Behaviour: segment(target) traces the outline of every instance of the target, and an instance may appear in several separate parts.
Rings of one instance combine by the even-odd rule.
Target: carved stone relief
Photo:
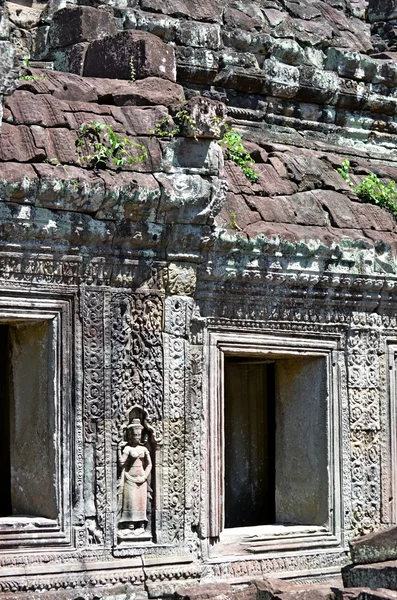
[[[93,460],[91,477],[95,476],[95,505],[88,507],[86,498],[86,510],[88,519],[86,521],[86,545],[103,543],[103,533],[106,528],[106,477],[104,463],[105,436],[104,431],[104,411],[105,407],[104,384],[104,300],[103,293],[95,291],[86,291],[83,296],[83,351],[84,373],[84,398],[83,417],[85,440],[86,444],[94,444]],[[88,469],[88,448],[86,454],[85,468]]]
[[[130,408],[135,405],[141,406],[146,411],[148,421],[156,432],[156,436],[160,439],[163,414],[163,360],[161,331],[163,314],[162,301],[160,297],[153,295],[137,295],[121,293],[113,295],[111,306],[111,396],[112,407],[111,414],[113,429],[113,442],[118,442],[121,423]]]
[[[348,367],[348,379],[350,407],[352,493],[351,512],[353,531],[357,534],[368,533],[378,528],[380,524],[381,491],[380,486],[380,469],[381,443],[379,413],[380,358],[378,353],[381,349],[380,334],[377,330],[353,329],[349,331],[346,344]]]
[[[118,462],[120,471],[118,489],[118,536],[121,541],[138,539],[142,541],[151,539],[151,504],[153,496],[152,481],[152,470],[153,466],[150,449],[149,434],[149,428],[145,427],[144,411],[138,407],[133,407],[129,413],[128,423],[123,428],[123,437],[118,446]]]
[[[155,477],[160,477],[159,471],[161,463],[159,451],[163,436],[163,360],[162,337],[163,308],[161,298],[153,295],[119,293],[112,296],[110,307],[110,320],[111,352],[110,356],[111,378],[110,410],[113,444],[117,446],[118,462],[118,486],[116,517],[118,542],[124,545],[132,544],[138,540],[144,542],[153,539],[156,519],[154,513],[159,513],[161,502],[159,495],[162,490],[156,488]]]

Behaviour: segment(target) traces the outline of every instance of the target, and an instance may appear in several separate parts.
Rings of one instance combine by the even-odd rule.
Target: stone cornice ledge
[[[273,286],[284,284],[295,286],[334,288],[342,287],[379,292],[391,292],[397,290],[397,257],[390,247],[382,241],[373,243],[369,241],[344,239],[335,241],[329,247],[316,238],[305,241],[290,242],[279,236],[266,237],[261,234],[250,240],[239,234],[232,234],[223,229],[216,228],[216,240],[201,268],[200,279],[205,280],[214,280],[228,282],[239,282],[266,283]]]

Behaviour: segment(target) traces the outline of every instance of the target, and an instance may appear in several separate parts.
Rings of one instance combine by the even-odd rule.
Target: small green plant
[[[149,134],[158,137],[170,137],[172,138],[180,134],[183,128],[185,126],[197,142],[198,131],[194,119],[185,108],[177,112],[174,117],[174,127],[172,127],[172,119],[168,116],[162,119],[155,125],[155,129],[149,131]]]
[[[24,56],[22,60],[23,64],[25,68],[29,68],[30,66],[30,60],[29,56]]]
[[[255,183],[259,180],[259,175],[252,166],[253,165],[253,161],[250,155],[244,147],[241,135],[236,131],[228,128],[220,142],[225,148],[226,157],[240,167],[241,170],[251,183]]]
[[[130,73],[130,80],[131,82],[135,82],[136,80],[136,72],[135,68],[134,57],[132,56],[131,55],[129,63]]]
[[[46,80],[46,77],[44,76],[32,75],[23,75],[19,77],[19,81],[41,81]]]
[[[397,218],[397,189],[396,182],[392,180],[388,184],[384,184],[375,173],[369,173],[355,188],[350,176],[351,165],[349,160],[345,159],[342,162],[342,167],[336,169],[362,202],[369,203],[382,207],[389,211],[393,216]]]
[[[87,163],[92,168],[105,168],[107,164],[112,163],[117,167],[121,167],[126,164],[137,164],[143,161],[147,158],[147,152],[145,147],[141,144],[135,143],[113,131],[112,126],[99,122],[91,121],[80,126],[80,133],[76,141],[76,151],[79,157],[79,161]],[[85,149],[88,149],[90,153],[84,154]],[[133,155],[138,150],[139,154]]]
[[[160,120],[155,124],[155,128],[149,131],[149,135],[159,137],[169,137],[174,138],[180,131],[179,125],[172,126],[172,119],[168,116]]]
[[[230,215],[231,219],[230,223],[231,227],[235,230],[240,230],[240,228],[238,225],[236,218],[236,212],[234,211],[230,211]]]
[[[337,169],[337,171],[349,185],[352,185],[350,174],[351,167],[350,162],[348,159],[343,159],[342,162],[342,166]]]

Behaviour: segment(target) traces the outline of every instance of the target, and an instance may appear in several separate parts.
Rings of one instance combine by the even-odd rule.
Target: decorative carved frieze
[[[113,441],[117,443],[122,422],[131,408],[135,405],[141,406],[147,413],[148,422],[154,427],[157,436],[161,436],[161,424],[163,417],[163,357],[161,333],[163,318],[163,310],[162,301],[159,296],[152,295],[119,293],[113,295],[111,305],[111,415],[113,427]]]

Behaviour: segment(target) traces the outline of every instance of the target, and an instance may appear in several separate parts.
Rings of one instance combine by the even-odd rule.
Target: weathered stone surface
[[[40,125],[46,127],[64,127],[68,124],[65,113],[67,109],[67,104],[55,99],[50,95],[44,94],[34,95],[27,91],[21,90],[17,90],[13,95],[6,100],[6,106],[11,112],[15,122],[31,125]]]
[[[103,10],[88,6],[62,8],[55,13],[52,19],[49,34],[49,40],[52,47],[57,48],[74,45],[83,42],[91,42],[116,33],[116,27],[115,22],[108,11]]]
[[[168,118],[168,111],[164,106],[144,107],[140,108],[127,106],[129,107],[124,107],[122,111],[116,109],[113,114],[122,122],[128,135],[148,135],[149,132],[152,132],[160,121]]]
[[[184,91],[181,85],[156,77],[148,77],[137,82],[113,86],[109,91],[115,104],[120,106],[137,105],[135,106],[162,105],[167,106],[176,105],[184,101]]]
[[[220,21],[223,9],[226,3],[226,0],[215,0],[210,2],[207,0],[201,2],[197,0],[178,0],[174,1],[166,0],[162,1],[158,0],[142,0],[142,8],[175,16],[183,15],[195,19],[205,21]]]
[[[0,173],[0,198],[3,200],[11,200],[22,201],[28,203],[34,203],[35,196],[37,192],[37,187],[38,179],[36,171],[32,166],[27,164],[22,167],[20,163],[9,162],[1,164]]]
[[[268,222],[291,223],[297,223],[294,206],[290,198],[279,196],[271,198],[256,196],[245,196],[246,201],[251,208],[259,212],[263,220]]]
[[[25,125],[16,126],[5,123],[3,123],[2,129],[0,151],[0,160],[5,161],[15,161],[23,163],[24,162],[43,160],[45,156],[45,154],[42,148],[36,146],[34,136],[30,128]]]
[[[69,344],[56,359],[73,383],[58,379],[64,396],[51,405],[64,408],[66,424],[58,440],[70,445],[71,463],[65,466],[64,446],[59,442],[62,481],[59,498],[66,534],[58,531],[44,544],[41,531],[18,528],[13,532],[25,545],[1,551],[0,594],[24,600],[79,600],[171,597],[182,582],[217,581],[216,587],[195,593],[225,600],[292,600],[296,598],[336,600],[336,589],[249,582],[253,573],[318,578],[327,573],[334,575],[349,558],[337,540],[392,521],[393,468],[386,451],[395,433],[390,419],[393,397],[397,248],[395,219],[377,206],[362,204],[336,170],[344,157],[350,159],[353,188],[371,171],[386,182],[397,177],[395,158],[396,69],[392,57],[394,22],[377,22],[371,32],[363,14],[366,3],[337,0],[326,2],[263,1],[173,2],[112,0],[98,9],[82,6],[67,9],[81,15],[97,11],[109,13],[109,38],[46,50],[46,28],[38,45],[36,28],[45,28],[64,0],[50,2],[39,25],[13,29],[20,53],[40,46],[40,58],[81,74],[87,45],[108,44],[124,62],[123,80],[113,67],[105,79],[30,69],[5,104],[6,134],[0,148],[7,160],[0,167],[0,322],[33,314],[42,300],[45,314],[61,324],[56,342]],[[222,365],[225,339],[229,353],[275,358],[276,368],[293,353],[298,364],[321,360],[328,378],[307,377],[299,389],[306,408],[286,417],[299,448],[293,457],[319,440],[310,430],[322,431],[323,449],[304,459],[307,475],[311,464],[321,463],[323,509],[316,513],[315,502],[300,502],[309,487],[292,461],[278,457],[277,477],[290,472],[294,485],[284,487],[289,520],[296,520],[304,532],[242,534],[223,530],[223,483],[218,476],[224,433],[218,425],[222,411]],[[145,525],[120,535],[118,494],[128,490],[117,463],[117,446],[137,404],[146,412],[153,469],[150,497],[143,498]],[[139,163],[96,164],[76,155],[75,143],[82,123],[106,123],[121,142],[145,146],[147,157]],[[227,113],[232,130],[241,133],[260,181],[252,185],[236,163],[224,159],[216,127]],[[176,51],[178,84],[149,69],[158,69],[164,53]],[[314,428],[303,417],[323,393],[328,415]],[[123,40],[146,39],[143,45],[145,73],[131,68],[132,45]],[[172,135],[157,138],[148,133],[169,116]],[[375,592],[360,590],[357,600],[375,600]],[[100,68],[108,64],[106,52],[93,56]],[[3,521],[0,525],[0,549],[6,540]],[[368,56],[375,47],[385,58]],[[59,320],[57,311],[64,302],[67,307]],[[63,33],[76,34],[66,22]],[[176,111],[187,111],[185,123]],[[84,21],[88,32],[96,23]],[[53,538],[64,550],[54,550]],[[313,513],[316,527],[308,529]],[[65,488],[73,480],[73,494]]]
[[[397,559],[397,546],[396,542],[397,536],[397,527],[391,527],[386,529],[369,534],[360,538],[355,539],[350,542],[350,550],[353,564],[378,563],[384,561],[394,560]]]
[[[215,584],[209,583],[211,584],[185,587],[179,587],[175,593],[177,599],[184,600],[206,600],[218,598],[224,598],[233,594],[233,589],[231,585],[224,583]]]
[[[381,563],[377,563],[357,565],[350,565],[342,569],[342,576],[345,587],[367,587],[372,589],[383,588],[397,591],[397,562],[392,560]]]
[[[254,203],[252,203],[250,209],[249,205],[242,196],[238,196],[232,193],[228,193],[223,207],[217,218],[217,222],[220,223],[223,221],[224,225],[233,229],[243,229],[247,226],[261,219],[261,213],[253,209]]]
[[[397,18],[397,7],[394,0],[369,0],[367,13],[369,22],[386,21],[391,20]]]
[[[130,80],[134,78],[141,79],[148,77],[157,77],[174,81],[176,77],[174,50],[170,45],[165,44],[157,37],[147,32],[128,30],[91,43],[87,50],[84,68],[84,77],[106,77]]]
[[[41,7],[23,6],[17,3],[9,2],[7,4],[9,19],[15,26],[24,28],[25,29],[30,29],[33,27],[38,25],[42,11]]]
[[[88,46],[88,42],[82,42],[69,47],[60,48],[53,52],[54,66],[56,70],[72,73],[83,76],[85,57]]]

